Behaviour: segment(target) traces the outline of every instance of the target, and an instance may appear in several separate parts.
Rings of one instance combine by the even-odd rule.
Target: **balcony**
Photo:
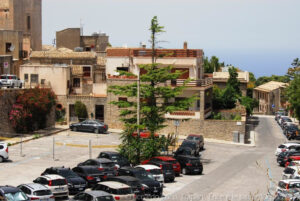
[[[191,80],[190,82],[186,83],[186,85],[185,86],[190,87],[204,87],[209,86],[213,84],[213,79],[211,78],[204,78],[206,79]],[[184,84],[186,80],[184,79],[176,79],[178,80],[171,81],[171,85],[174,86],[183,86],[185,85]]]
[[[108,74],[107,79],[111,79],[126,80],[137,80],[137,76],[133,75],[132,76],[122,75],[112,75]]]
[[[165,115],[165,118],[172,119],[200,119],[200,112],[196,111],[174,111],[176,112],[168,113]]]

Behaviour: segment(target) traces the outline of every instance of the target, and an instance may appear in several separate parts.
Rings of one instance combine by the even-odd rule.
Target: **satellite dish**
[[[13,52],[15,48],[14,44],[13,46],[12,44],[9,49],[12,53]]]

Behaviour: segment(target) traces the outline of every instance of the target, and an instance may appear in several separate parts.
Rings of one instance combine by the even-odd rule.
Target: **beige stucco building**
[[[267,83],[266,83],[255,88],[254,89],[253,94],[253,98],[254,98],[259,101],[259,105],[258,107],[254,109],[254,113],[266,114],[268,115],[273,114],[277,111],[282,108],[281,105],[281,94],[283,89],[286,88],[287,84],[281,82],[271,81]]]

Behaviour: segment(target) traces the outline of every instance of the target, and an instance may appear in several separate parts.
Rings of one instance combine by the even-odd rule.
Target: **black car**
[[[93,166],[79,166],[72,169],[73,173],[74,172],[82,178],[88,183],[87,186],[90,187],[91,187],[97,184],[98,182],[103,181],[107,179],[107,175],[104,174],[103,171],[99,170],[97,167]]]
[[[188,148],[192,150],[192,151],[191,155],[198,156],[199,156],[200,148],[199,144],[196,142],[192,140],[184,140],[178,149],[183,149]]]
[[[137,178],[143,185],[145,189],[145,196],[157,196],[161,197],[163,193],[163,184],[155,180],[154,179],[152,175],[142,168],[124,167],[119,169],[119,175],[122,176],[131,176]]]
[[[108,159],[104,158],[98,158],[96,159],[89,159],[86,161],[78,164],[77,166],[94,166],[98,168],[98,170],[102,172],[104,174],[102,175],[111,176],[116,176],[117,174],[117,168],[116,164],[112,161]]]
[[[115,201],[115,200],[112,195],[106,192],[102,191],[86,191],[88,192],[82,192],[75,195],[73,199],[70,200],[72,201]]]
[[[52,168],[48,168],[40,175],[55,174],[60,175],[66,179],[68,184],[68,187],[70,194],[75,194],[77,193],[85,190],[87,186],[87,182],[82,178],[75,173],[69,168],[61,167],[50,167]]]
[[[288,117],[282,117],[281,120],[282,118],[280,126],[283,128],[284,124],[284,123],[288,122],[292,122],[292,120]]]
[[[293,139],[300,134],[299,131],[299,129],[297,125],[289,125],[291,126],[287,126],[285,129],[284,133],[289,140]]]
[[[174,156],[181,155],[195,156],[198,157],[199,155],[198,153],[198,156],[194,149],[192,149],[188,147],[180,147],[174,152]]]
[[[107,180],[110,181],[115,181],[126,184],[131,187],[134,193],[137,197],[137,200],[143,200],[145,193],[145,188],[141,182],[140,181],[140,180],[134,177],[130,176],[119,176],[115,177],[112,177]]]
[[[171,163],[170,163],[163,161],[156,160],[152,160],[147,164],[150,164],[160,167],[164,177],[164,182],[173,182],[175,179],[175,173],[173,168],[173,164]]]
[[[203,150],[204,150],[204,139],[202,135],[195,134],[191,134],[185,139],[194,141],[198,144],[200,151]]]
[[[118,168],[126,166],[130,166],[130,164],[128,160],[120,154],[118,152],[108,151],[104,151],[99,154],[97,158],[105,158],[109,159],[114,162],[116,162],[114,163],[120,167]]]
[[[86,120],[78,123],[74,123],[70,125],[70,129],[73,131],[84,131],[93,132],[97,134],[102,133],[106,133],[108,129],[108,125],[104,123],[97,120]]]
[[[3,201],[30,201],[30,198],[23,192],[18,188],[11,186],[0,186],[0,200]]]
[[[186,155],[179,155],[175,156],[176,160],[180,163],[182,174],[186,175],[187,174],[202,174],[203,170],[203,166],[201,162],[199,157],[195,157]]]

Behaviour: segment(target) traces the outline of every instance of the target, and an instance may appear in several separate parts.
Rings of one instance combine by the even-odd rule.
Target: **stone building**
[[[0,55],[0,75],[3,74],[13,74],[14,69],[13,68],[13,57],[9,55]]]
[[[230,76],[228,71],[224,70],[226,71],[220,72],[213,72],[213,84],[218,86],[221,90],[222,89],[226,88],[226,84]],[[247,88],[249,81],[249,72],[245,71],[246,72],[240,72],[242,71],[238,72],[237,71],[238,75],[237,79],[239,80],[240,84],[240,89],[242,93],[243,96],[246,96],[247,94]]]
[[[21,31],[23,36],[23,42],[24,48],[22,49],[29,51],[30,49],[35,50],[41,50],[42,46],[42,0],[0,0],[0,29],[5,30],[17,31]],[[30,44],[30,47],[27,46]]]
[[[90,51],[101,52],[105,51],[109,43],[109,38],[106,34],[102,34],[94,33],[93,35],[89,36],[83,36],[80,28],[68,28],[63,30],[56,32],[56,44],[57,48],[67,48],[73,50],[76,48],[82,48],[82,51]]]
[[[253,98],[254,98],[259,101],[259,105],[258,107],[254,109],[254,113],[264,114],[269,115],[273,114],[277,111],[282,108],[281,95],[283,89],[287,87],[288,84],[280,82],[275,81],[271,81],[267,83],[266,83],[255,88],[254,89],[253,94]]]
[[[66,114],[67,121],[77,121],[74,110],[74,105],[76,101],[81,101],[87,106],[89,117],[98,119],[103,121],[105,117],[106,91],[105,64],[105,58],[99,56],[94,52],[75,52],[65,48],[56,49],[47,51],[33,51],[30,58],[30,63],[21,66],[21,79],[25,79],[25,87],[32,87],[38,85],[40,86],[51,87],[57,95],[58,101],[66,110]]]
[[[156,62],[159,63],[159,67],[162,67],[172,65],[173,67],[172,71],[182,71],[183,73],[177,80],[169,81],[166,84],[170,86],[182,86],[186,79],[192,79],[184,90],[182,94],[175,98],[175,101],[185,97],[198,96],[199,98],[192,106],[185,111],[178,111],[171,114],[165,114],[165,118],[170,119],[194,119],[200,122],[210,116],[212,109],[211,97],[212,97],[212,78],[204,78],[203,65],[203,51],[200,49],[188,49],[186,43],[183,49],[156,49],[157,55],[164,55],[163,57],[159,57]],[[141,48],[107,48],[107,60],[106,65],[107,83],[107,87],[114,85],[122,85],[129,84],[136,81],[137,78],[125,76],[118,76],[117,70],[121,70],[130,72],[136,75],[140,72],[141,75],[145,73],[143,69],[139,70],[139,65],[151,63],[151,49]],[[110,104],[108,104],[106,110],[107,117],[106,121],[110,126],[112,128],[122,128],[122,123],[118,120],[119,112],[118,107]],[[115,96],[114,94],[108,92],[107,101],[108,103],[112,101],[117,101],[121,99],[125,100],[126,97]]]

